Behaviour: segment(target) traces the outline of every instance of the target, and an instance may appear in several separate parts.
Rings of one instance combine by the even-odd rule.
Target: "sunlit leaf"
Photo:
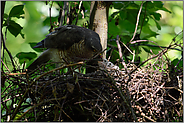
[[[24,9],[24,5],[18,5],[16,6],[15,6],[10,10],[9,17],[15,17],[20,18],[20,15],[24,14],[23,7]]]
[[[12,35],[13,34],[16,38],[17,36],[21,31],[23,29],[19,24],[14,21],[10,20],[12,21],[9,21],[8,29]]]
[[[33,59],[37,57],[37,54],[34,52],[18,52],[20,53],[16,54],[16,57],[20,59],[18,60],[24,59],[28,59],[29,60]]]

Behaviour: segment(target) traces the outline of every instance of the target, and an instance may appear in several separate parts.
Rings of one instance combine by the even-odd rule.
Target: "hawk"
[[[100,42],[100,38],[98,34],[95,32],[89,29],[82,27],[81,27],[74,25],[68,25],[66,26],[61,26],[57,28],[54,29],[54,31],[48,34],[45,39],[44,39],[35,46],[32,48],[48,48],[26,69],[30,70],[34,70],[38,66],[49,61],[50,60],[56,62],[60,62],[62,66],[63,65],[66,64],[66,60],[68,63],[75,62],[76,62],[84,60],[91,58],[95,55],[102,51],[102,47]]]

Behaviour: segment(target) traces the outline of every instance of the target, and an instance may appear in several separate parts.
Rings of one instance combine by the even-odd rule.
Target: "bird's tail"
[[[50,54],[49,49],[48,49],[42,53],[31,65],[26,68],[29,70],[33,70],[37,68],[37,66],[38,66],[47,62],[51,59],[51,52]]]

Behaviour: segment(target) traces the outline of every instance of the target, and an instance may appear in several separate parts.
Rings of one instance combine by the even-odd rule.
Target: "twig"
[[[67,98],[65,96],[57,99],[55,98],[44,101],[41,102],[35,105],[22,114],[21,116],[16,119],[19,120],[24,116],[26,115],[24,114],[26,114],[32,110],[36,107],[44,103],[54,100],[59,100]],[[12,120],[12,119],[11,118],[11,120]]]
[[[80,11],[82,3],[82,1],[80,1],[79,6],[79,8],[77,14],[75,25],[77,25],[78,19],[78,15]]]
[[[126,73],[128,73],[128,70],[126,65],[123,59],[121,47],[119,43],[119,35],[117,35],[116,40],[117,46],[119,51],[119,55],[122,63],[125,69]]]
[[[145,63],[150,60],[153,59],[162,54],[165,54],[166,53],[168,49],[166,47],[166,49],[156,55],[152,56],[146,60],[144,61],[140,64],[134,69],[127,74],[132,74],[133,72],[137,70],[137,68],[138,68]]]
[[[134,53],[124,44],[121,40],[120,43],[122,43],[129,52],[134,55]]]
[[[179,35],[181,35],[179,34],[183,32],[183,30],[181,31],[177,34],[176,35],[172,40],[175,41],[176,37]]]
[[[73,66],[77,65],[84,64],[84,62],[77,62],[79,63],[70,64],[63,66],[62,66],[58,68],[56,68],[45,73],[41,75],[35,79],[34,80],[31,84],[31,85],[35,83],[34,82],[38,80],[42,77],[48,74],[53,72],[64,68]]]
[[[122,90],[122,88],[118,88],[116,85],[116,83],[114,79],[112,79],[112,78],[106,70],[104,70],[108,75],[111,81],[115,87],[115,88],[119,93],[121,97],[125,103],[128,107],[129,111],[130,110],[135,121],[137,121],[137,118],[133,109],[128,103],[124,95],[125,95]]]
[[[32,81],[32,82],[28,87],[28,88],[21,99],[17,107],[12,115],[11,120],[13,120],[17,113],[20,107],[24,100],[24,99],[27,95],[28,91],[29,91],[31,86],[39,79],[43,76],[48,74],[54,71],[62,69],[67,67],[74,66],[79,64],[83,64],[83,62],[77,62],[79,63],[71,64],[57,68],[50,71],[41,75]]]
[[[11,54],[7,48],[5,44],[5,41],[1,30],[1,38],[3,43],[3,47],[7,52],[9,56],[13,66],[14,71],[13,69],[14,73],[16,71],[15,66],[12,55]],[[6,35],[5,38],[6,40]]]
[[[142,9],[143,3],[143,2],[142,0],[141,6],[138,13],[137,18],[137,20],[135,30],[132,38],[129,43],[131,43],[134,38],[136,34],[139,21],[140,14]]]
[[[65,21],[65,11],[69,9],[67,9],[69,4],[67,1],[64,1],[64,4],[61,16],[60,22],[60,26],[64,25],[63,24],[63,21]]]
[[[52,1],[50,8],[49,6],[49,10],[50,22],[50,27],[49,32],[51,33],[53,30],[52,22],[51,17],[51,9],[53,4],[52,0],[51,3]]]
[[[1,61],[6,68],[9,72],[10,74],[11,72],[2,60],[1,58]]]
[[[141,23],[140,33],[138,34],[141,34],[143,25],[145,20],[146,14],[147,4],[148,2],[146,0],[145,4],[146,2],[145,8],[145,12],[142,24]]]
[[[146,118],[147,119],[148,119],[153,122],[157,122],[156,121],[150,118],[143,113],[140,114],[140,115]]]

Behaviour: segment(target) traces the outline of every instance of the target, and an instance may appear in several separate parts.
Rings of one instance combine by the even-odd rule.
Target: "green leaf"
[[[159,8],[162,8],[164,4],[160,1],[153,1],[153,5]]]
[[[109,35],[108,36],[110,37],[115,35],[115,36],[121,33],[119,26],[115,25],[115,21],[116,23],[115,19],[112,19],[111,22],[108,23],[109,26],[108,27],[109,33],[108,31]]]
[[[113,14],[111,14],[112,19],[113,18],[117,17],[115,16],[118,15],[120,11],[116,11],[118,12],[114,12]]]
[[[161,31],[161,27],[159,23],[151,16],[149,16],[150,18],[154,20],[159,31],[160,29]]]
[[[45,48],[34,48],[32,47],[36,46],[37,43],[29,43],[32,49],[38,52],[43,52],[43,49]]]
[[[150,53],[152,53],[149,51],[151,50],[145,47],[141,47],[143,48],[145,52]]]
[[[15,6],[10,10],[9,17],[15,17],[20,18],[20,15],[24,14],[24,13],[23,9],[24,5],[18,5],[16,6]]]
[[[159,35],[157,33],[151,30],[148,24],[144,26],[143,26],[141,35],[143,35],[143,37],[141,38],[146,39],[152,37],[156,37],[156,35]]]
[[[136,20],[138,11],[138,9],[127,9],[127,15],[128,15],[126,20],[130,22],[135,25],[136,24]]]
[[[159,30],[161,30],[161,28],[160,24],[156,21],[155,22],[158,29]]]
[[[115,9],[120,9],[124,7],[125,6],[123,2],[117,1],[119,2],[113,2],[113,5]]]
[[[159,21],[161,17],[161,14],[159,13],[154,12],[153,15],[155,19]]]
[[[49,25],[50,27],[50,17],[47,17],[43,22],[44,27],[45,25]],[[51,17],[51,22],[54,23],[52,22],[57,22],[58,21],[58,17]]]
[[[36,58],[37,56],[37,54],[33,52],[18,52],[20,53],[16,54],[16,57],[19,58],[19,61],[21,64],[25,62],[24,61],[30,60]]]
[[[8,16],[5,12],[4,15],[4,20],[6,18],[7,20]]]
[[[161,10],[168,12],[171,14],[171,13],[173,13],[164,7],[162,7]]]
[[[14,21],[10,20],[9,23],[8,28],[9,32],[15,36],[16,38],[18,34],[21,33],[22,28],[23,29],[19,24]]]
[[[3,24],[3,28],[5,26],[7,26],[7,20],[5,20]]]
[[[152,2],[150,1],[146,1],[143,5],[143,7],[145,7],[149,8],[149,10],[152,8],[154,8],[154,6]]]
[[[142,1],[134,1],[134,3],[140,6],[142,3]],[[144,3],[144,2],[143,1],[143,3]]]
[[[21,31],[20,34],[21,35],[24,40],[25,38],[25,37],[23,33]]]
[[[125,30],[130,33],[133,33],[135,29],[135,24],[134,24],[127,20],[125,20],[119,23],[120,29],[123,31],[121,32],[125,32]]]
[[[57,6],[63,6],[63,3],[60,1],[53,1],[59,5]]]
[[[125,20],[127,16],[127,11],[125,10],[121,11],[120,12],[120,16],[122,20]]]
[[[175,59],[170,63],[174,65],[174,66],[178,65],[178,67],[183,67],[183,60],[180,61],[177,57],[176,59]]]
[[[84,2],[82,3],[85,8],[85,10],[90,10],[90,5],[92,4],[88,1],[84,1],[86,2],[82,1]]]
[[[140,6],[134,3],[130,3],[128,7],[125,9],[134,9],[139,10]]]

